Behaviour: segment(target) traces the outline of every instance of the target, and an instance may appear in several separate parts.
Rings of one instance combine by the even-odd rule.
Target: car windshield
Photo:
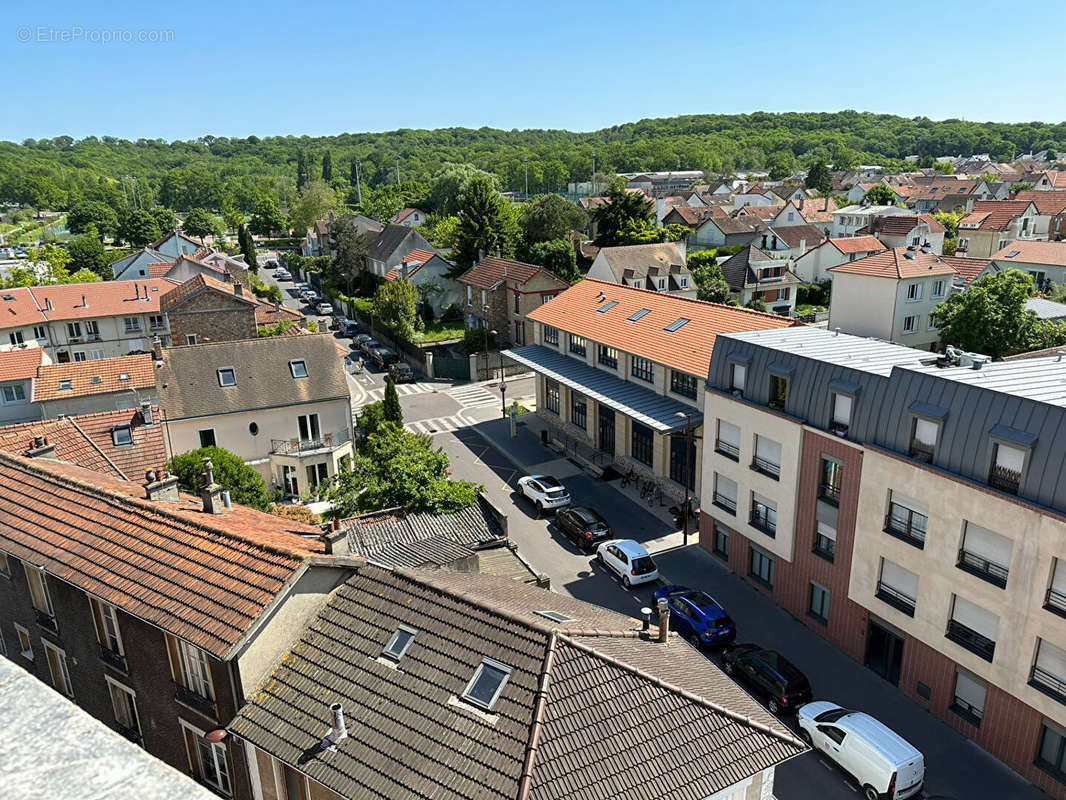
[[[654,562],[649,556],[644,556],[633,559],[633,574],[638,575],[646,574],[652,572],[656,569]]]
[[[537,479],[544,487],[550,489],[563,486],[556,478],[550,476],[539,476]]]
[[[686,593],[684,596],[697,607],[703,609],[710,607],[714,607],[718,606],[717,602],[709,595],[705,592],[696,590]]]
[[[826,711],[818,715],[814,719],[815,721],[821,723],[833,723],[852,712],[849,710],[841,708],[837,708]]]

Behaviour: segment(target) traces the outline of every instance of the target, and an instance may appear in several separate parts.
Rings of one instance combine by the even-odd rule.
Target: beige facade
[[[832,294],[828,327],[850,334],[877,338],[920,349],[930,349],[940,342],[940,333],[933,325],[931,313],[950,294],[953,272],[920,278],[894,278],[835,271],[833,275]]]
[[[1060,573],[1066,569],[1066,519],[934,470],[916,467],[912,461],[867,448],[864,457],[848,597],[985,681],[1016,697],[1060,725],[1066,726],[1066,706],[1030,685],[1031,672],[1042,640],[1066,652],[1066,626],[1062,617],[1043,607],[1058,564]],[[958,597],[984,611],[990,622],[994,616],[994,656],[990,662],[945,636]],[[998,543],[1009,570],[1004,588],[958,567],[961,550],[979,550],[967,541],[977,525],[982,536]],[[894,492],[896,502],[923,507],[928,510],[923,548],[883,532]],[[891,574],[901,574],[894,564],[917,577],[912,616],[877,598],[878,582],[884,575],[884,561],[889,561]],[[1055,676],[1066,682],[1066,673]],[[891,587],[892,575],[884,580]]]
[[[150,312],[134,311],[130,313],[116,316],[86,317],[71,320],[43,322],[4,330],[7,336],[6,344],[35,343],[47,351],[50,358],[56,362],[82,361],[126,355],[131,352],[151,352],[153,338],[159,336],[166,344],[169,340],[169,329],[165,316],[160,311]]]
[[[526,315],[566,289],[568,284],[546,271],[541,271],[523,283],[510,279],[505,279],[495,289],[480,289],[469,284],[465,286],[467,307],[470,312],[468,327],[486,327],[497,331],[500,343],[509,342],[517,346],[533,343],[534,324],[526,319]]]
[[[297,770],[249,744],[245,742],[245,752],[249,766],[252,782],[254,800],[346,800],[342,796],[318,783]]]

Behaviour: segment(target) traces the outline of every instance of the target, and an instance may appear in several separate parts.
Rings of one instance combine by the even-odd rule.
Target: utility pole
[[[691,423],[692,413],[678,412],[674,416],[685,420],[685,452],[683,481],[685,496],[682,512],[683,516],[682,527],[684,545],[688,546],[689,528],[689,520],[692,514],[691,505],[690,486],[692,465],[691,460],[693,444],[693,432]]]
[[[356,174],[357,192],[358,203],[362,205],[361,185],[359,169],[359,161],[357,157],[354,161],[355,165]]]
[[[401,156],[397,155],[395,160],[396,168],[396,182],[398,186],[400,183],[400,170],[399,163],[400,157]]]
[[[596,153],[594,150],[592,153],[592,191],[591,196],[596,196]]]
[[[527,157],[523,159],[525,174],[525,198],[528,199],[529,197],[528,164],[530,159]]]

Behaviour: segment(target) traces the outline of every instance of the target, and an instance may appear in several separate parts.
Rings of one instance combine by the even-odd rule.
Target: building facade
[[[466,328],[484,328],[497,331],[497,342],[521,346],[533,341],[533,323],[527,318],[530,313],[565,290],[570,285],[561,278],[543,267],[497,257],[487,257],[458,277],[459,283],[465,285]]]

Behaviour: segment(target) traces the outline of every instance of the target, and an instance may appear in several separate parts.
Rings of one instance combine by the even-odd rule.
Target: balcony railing
[[[1034,664],[1031,671],[1029,685],[1050,696],[1057,701],[1066,705],[1066,680]]]
[[[123,655],[101,644],[98,644],[100,656],[101,660],[110,666],[124,673],[128,671],[126,659]]]
[[[43,628],[57,634],[57,623],[54,615],[48,613],[40,610],[36,610],[37,623]]]
[[[979,726],[983,715],[983,709],[979,708],[956,696],[949,708],[972,724]]]
[[[752,470],[759,472],[776,480],[780,477],[780,465],[766,459],[755,456],[750,466]]]
[[[271,444],[271,453],[284,455],[295,454],[329,448],[333,448],[352,440],[349,431],[345,429],[340,431],[310,439],[292,439],[284,440],[272,439]]]
[[[740,452],[738,447],[732,444],[719,439],[717,439],[715,443],[715,451],[735,461],[739,461],[739,456]]]
[[[755,505],[752,509],[749,518],[749,523],[754,527],[772,537],[776,536],[776,514],[774,511],[774,518],[770,518],[771,511],[764,506]]]
[[[134,743],[139,743],[142,737],[140,731],[135,728],[127,727],[120,723],[116,723],[116,727],[118,732],[130,741]]]
[[[216,710],[214,701],[199,694],[199,693],[180,684],[176,685],[175,698],[184,705],[188,706],[210,718],[214,719],[216,714]]]
[[[726,511],[731,514],[735,514],[736,510],[736,504],[735,500],[719,493],[715,491],[713,500],[713,504]]]
[[[990,663],[993,659],[996,642],[971,629],[954,619],[950,619],[948,624],[946,638],[973,652]]]
[[[909,616],[914,616],[916,605],[916,599],[888,585],[881,581],[878,581],[875,596],[884,602]]]
[[[1049,587],[1045,599],[1044,608],[1061,616],[1066,617],[1066,594]]]
[[[1007,493],[1017,495],[1020,487],[1021,473],[998,465],[993,465],[990,471],[988,479],[988,484],[994,488]]]
[[[824,483],[819,485],[819,498],[836,506],[839,502],[841,490],[839,484]]]
[[[932,461],[934,453],[934,446],[929,444],[923,443],[916,439],[912,439],[910,444],[909,453],[911,457],[928,464]]]
[[[925,528],[926,520],[924,516],[900,507],[895,507],[895,511],[891,511],[886,516],[883,530],[890,535],[894,536],[920,549],[924,548],[926,532]]]
[[[829,538],[821,534],[816,534],[815,540],[812,550],[813,553],[822,557],[831,562],[835,559],[835,540]]]
[[[993,584],[1002,588],[1006,587],[1008,575],[1008,568],[984,558],[961,547],[958,553],[957,567]]]

